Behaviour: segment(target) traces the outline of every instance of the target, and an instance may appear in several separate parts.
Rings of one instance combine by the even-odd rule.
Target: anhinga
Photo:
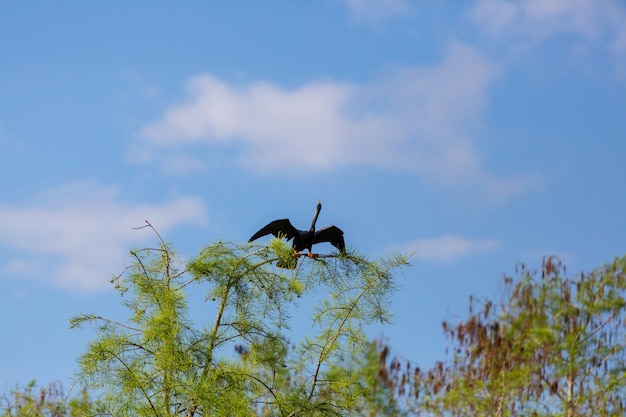
[[[296,256],[300,256],[303,249],[308,249],[308,256],[313,257],[317,256],[312,253],[312,245],[327,241],[342,252],[345,250],[345,244],[343,236],[343,231],[334,225],[326,227],[316,231],[315,226],[318,217],[322,207],[321,202],[318,201],[315,214],[310,229],[306,231],[299,230],[294,227],[288,219],[280,219],[271,222],[254,234],[249,240],[249,243],[265,235],[271,234],[277,237],[283,237],[289,240],[293,238],[293,248]]]

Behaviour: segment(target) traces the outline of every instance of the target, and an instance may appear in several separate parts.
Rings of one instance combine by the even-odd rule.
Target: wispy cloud
[[[478,0],[472,9],[471,15],[479,23],[479,27],[500,40],[509,43],[513,37],[533,44],[559,33],[576,35],[583,39],[607,38],[609,47],[619,47],[625,35],[626,27],[626,7],[622,1],[616,0],[598,0],[594,1],[584,0],[520,0],[516,1],[504,0]]]
[[[498,240],[489,238],[475,239],[460,236],[448,235],[438,237],[417,240],[403,244],[393,248],[394,251],[413,254],[415,258],[425,261],[431,261],[441,263],[448,263],[453,262],[461,258],[492,252],[502,246]]]
[[[360,23],[373,23],[406,13],[409,9],[409,0],[341,0],[347,6],[351,13],[354,20]]]
[[[198,146],[220,152],[229,151],[231,162],[250,170],[266,173],[298,172],[303,170],[326,171],[349,166],[365,166],[384,170],[414,173],[435,186],[472,186],[493,194],[515,194],[533,185],[535,180],[521,175],[504,178],[494,176],[485,169],[481,154],[475,143],[475,136],[481,125],[484,111],[488,104],[488,89],[499,69],[476,49],[462,42],[451,42],[441,63],[435,65],[395,68],[367,85],[329,81],[314,82],[290,90],[264,81],[242,86],[231,85],[211,75],[193,77],[186,85],[187,97],[180,103],[171,107],[161,118],[145,125],[139,132],[131,153],[133,159],[140,162],[155,162],[171,168],[170,159],[184,154],[191,159],[196,158]],[[184,167],[195,166],[187,162]]]
[[[130,246],[154,237],[133,229],[148,219],[164,233],[181,224],[188,222],[203,222],[206,217],[206,210],[202,202],[194,198],[181,198],[152,205],[144,204],[136,205],[119,201],[117,188],[89,182],[70,183],[42,194],[34,204],[28,206],[0,205],[0,245],[6,246],[15,257],[2,266],[2,270],[13,275],[48,275],[57,285],[75,291],[95,291],[106,287],[111,275],[123,267]]]

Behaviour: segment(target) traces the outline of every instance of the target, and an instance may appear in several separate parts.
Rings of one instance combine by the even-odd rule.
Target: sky
[[[35,379],[42,385],[58,380],[68,387],[78,369],[76,360],[94,334],[88,330],[69,330],[68,319],[83,312],[125,318],[120,297],[109,281],[128,264],[128,249],[156,242],[149,229],[138,229],[147,219],[184,259],[216,240],[243,242],[270,220],[287,217],[299,228],[308,228],[318,199],[324,204],[317,226],[334,224],[343,229],[347,246],[374,260],[397,253],[412,254],[409,266],[396,276],[400,289],[392,299],[393,324],[369,329],[372,338],[385,338],[395,354],[424,367],[446,357],[441,321],[461,319],[467,312],[469,296],[497,298],[503,275],[514,275],[519,263],[538,269],[544,256],[559,255],[571,273],[590,270],[626,252],[626,4],[619,0],[471,0],[460,2],[393,0],[323,0],[306,2],[146,2],[0,2],[0,386],[0,393]],[[306,321],[307,310],[295,317]]]

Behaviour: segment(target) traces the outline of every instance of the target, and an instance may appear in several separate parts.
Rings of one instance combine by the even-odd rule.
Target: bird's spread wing
[[[293,238],[297,234],[297,229],[290,223],[289,219],[279,219],[271,222],[255,233],[249,240],[249,243],[261,237],[266,235],[271,234],[277,237],[283,237],[289,240]]]
[[[315,232],[313,243],[328,242],[334,246],[342,252],[345,248],[345,244],[343,235],[343,231],[337,227],[335,225],[323,228]]]

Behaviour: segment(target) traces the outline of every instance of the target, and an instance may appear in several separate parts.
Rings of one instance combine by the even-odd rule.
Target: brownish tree
[[[44,386],[37,387],[34,380],[24,387],[17,386],[8,394],[0,395],[0,417],[82,417],[103,415],[104,409],[103,405],[100,401],[92,399],[85,388],[71,395],[65,393],[62,385],[58,381]]]
[[[565,266],[555,257],[547,257],[539,271],[532,271],[522,265],[517,269],[518,279],[505,277],[501,301],[471,299],[468,318],[458,323],[443,322],[443,330],[451,342],[450,359],[424,371],[390,358],[385,349],[381,349],[381,368],[379,380],[394,391],[395,398],[422,415],[461,416],[624,416],[626,406],[626,257],[619,258],[591,272],[568,277]]]

